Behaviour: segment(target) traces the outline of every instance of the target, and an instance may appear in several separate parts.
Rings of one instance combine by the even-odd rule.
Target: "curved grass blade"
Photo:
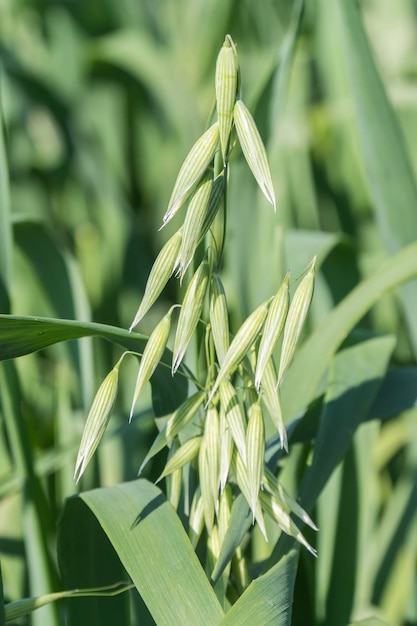
[[[126,330],[108,325],[90,322],[84,322],[69,320],[63,320],[41,317],[0,315],[0,360],[7,360],[35,352],[60,342],[85,337],[100,336],[122,346],[127,349],[142,352],[146,344],[147,337],[136,333],[130,333]]]
[[[0,315],[0,361],[17,357],[32,353],[59,342],[86,337],[94,336],[101,337],[131,351],[143,353],[147,340],[145,336],[119,328],[102,324],[37,317],[27,317]],[[172,378],[169,368],[160,364],[156,369],[151,379],[153,404],[155,415],[165,415],[175,410],[184,400],[187,396],[188,380],[183,376]],[[167,365],[171,360],[171,354],[167,349],[162,360]]]
[[[9,622],[17,620],[48,604],[64,599],[70,598],[91,597],[111,597],[125,592],[133,588],[133,584],[119,583],[100,587],[85,589],[77,589],[52,593],[41,596],[26,598],[6,604],[4,608],[5,612],[5,621]]]

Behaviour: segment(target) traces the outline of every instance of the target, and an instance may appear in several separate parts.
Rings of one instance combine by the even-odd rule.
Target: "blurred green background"
[[[2,201],[11,211],[1,211],[1,312],[95,321],[128,328],[138,307],[149,271],[162,244],[181,223],[181,217],[159,232],[176,174],[190,147],[205,128],[214,104],[214,62],[227,32],[237,44],[242,76],[242,96],[254,115],[267,147],[277,198],[276,215],[259,192],[238,152],[231,167],[231,187],[224,275],[233,323],[239,323],[255,306],[275,291],[288,267],[295,279],[316,253],[321,267],[308,323],[313,330],[359,281],[379,267],[383,259],[417,238],[417,195],[413,176],[417,162],[417,3],[413,0],[362,0],[357,3],[383,86],[379,82],[358,35],[339,10],[348,1],[295,0],[0,0],[0,97],[10,191],[2,180]],[[0,459],[0,551],[6,600],[47,592],[55,583],[42,578],[37,560],[54,553],[55,531],[64,498],[76,492],[72,477],[75,456],[87,411],[97,386],[121,352],[99,340],[85,340],[79,345],[59,345],[16,361],[19,387],[10,393],[10,377],[2,375]],[[417,611],[415,481],[417,415],[413,408],[383,426],[372,424],[372,515],[378,535],[367,580],[359,579],[351,618],[360,619],[366,606],[375,602],[392,623],[417,624]],[[153,435],[150,392],[140,402],[141,419],[126,425],[136,371],[126,365],[110,430],[82,487],[112,484],[135,477]],[[393,334],[397,339],[393,363],[414,370],[417,351],[416,283],[398,298],[386,295],[360,323],[354,337]],[[310,577],[314,624],[341,624],[329,594],[334,592],[329,575],[337,513],[324,501],[321,516],[330,521],[330,542],[322,535],[322,556]],[[147,335],[177,295],[178,284],[173,280],[138,330]],[[23,486],[31,472],[41,492],[35,512],[29,508]],[[405,528],[386,511],[400,507],[401,497],[410,509]],[[12,395],[22,424],[15,433],[6,415]],[[390,539],[398,530],[402,561],[390,556]],[[378,568],[384,558],[391,559],[389,569]],[[41,615],[33,623],[47,624]]]

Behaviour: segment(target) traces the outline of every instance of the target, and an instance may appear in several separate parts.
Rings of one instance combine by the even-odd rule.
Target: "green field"
[[[0,624],[43,626],[197,626],[354,626],[417,626],[417,3],[412,0],[100,0],[0,0],[0,593]]]

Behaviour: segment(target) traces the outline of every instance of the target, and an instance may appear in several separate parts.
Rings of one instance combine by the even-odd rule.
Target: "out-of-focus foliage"
[[[214,102],[214,68],[217,54],[228,32],[237,44],[244,81],[244,96],[265,141],[277,198],[276,215],[260,193],[244,160],[236,154],[230,182],[228,233],[223,279],[228,291],[231,321],[238,324],[262,301],[274,293],[289,268],[294,280],[315,254],[319,269],[304,347],[294,361],[283,390],[284,419],[289,422],[290,456],[283,456],[273,438],[266,447],[271,466],[290,493],[297,494],[321,530],[316,537],[305,533],[320,555],[316,561],[306,552],[298,557],[272,527],[268,546],[256,531],[246,549],[254,577],[270,565],[224,619],[224,623],[255,624],[249,608],[280,586],[281,624],[353,624],[377,615],[383,623],[417,623],[417,368],[417,288],[415,278],[395,293],[384,293],[417,273],[417,252],[401,250],[417,239],[417,9],[414,0],[312,0],[204,0],[0,0],[0,313],[92,321],[128,329],[140,301],[152,263],[160,249],[181,222],[179,216],[159,232],[178,170],[192,144],[208,125]],[[98,519],[130,574],[125,536],[113,528],[119,500],[131,487],[112,492],[120,482],[133,480],[155,434],[150,391],[140,398],[134,422],[127,424],[136,372],[132,362],[123,364],[118,401],[97,457],[81,482],[82,490],[110,486],[107,505],[96,492],[67,502],[60,528],[58,568],[56,527],[67,497],[77,493],[72,474],[83,425],[96,388],[121,354],[120,346],[92,338],[53,346],[0,366],[0,559],[5,602],[67,588],[100,586],[123,580],[125,570],[99,527]],[[71,600],[73,624],[153,623],[142,600],[132,593],[130,599]],[[147,335],[177,297],[178,283],[173,279],[137,330]],[[30,618],[34,626],[64,624],[69,604],[42,608]],[[222,612],[193,562],[196,593],[205,594],[219,620]],[[164,459],[155,458],[144,473],[154,481],[163,469]],[[166,532],[175,542],[185,540],[170,513]],[[230,546],[239,545],[248,528],[235,526]],[[154,389],[153,405],[159,418],[167,412]],[[143,516],[160,512],[147,509],[147,500],[137,506]],[[157,541],[153,533],[144,529],[146,541]],[[264,619],[279,619],[265,607]],[[175,406],[177,387],[168,400]]]

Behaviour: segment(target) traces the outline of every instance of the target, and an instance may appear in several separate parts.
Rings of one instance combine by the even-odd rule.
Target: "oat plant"
[[[130,419],[140,419],[135,413],[136,401],[159,364],[169,367],[173,376],[187,376],[190,396],[166,420],[142,464],[140,472],[155,455],[168,448],[167,462],[158,480],[166,479],[167,496],[175,508],[191,500],[187,522],[194,547],[202,533],[206,533],[208,546],[206,569],[211,573],[221,553],[229,528],[234,504],[240,496],[247,507],[251,524],[257,524],[266,542],[269,538],[265,516],[315,554],[314,550],[292,519],[292,513],[315,530],[315,524],[284,488],[265,463],[265,432],[272,426],[279,436],[281,448],[288,452],[287,434],[281,409],[280,388],[302,332],[313,294],[315,267],[314,258],[301,277],[294,277],[294,297],[289,297],[290,273],[277,282],[277,289],[248,316],[238,328],[230,327],[226,288],[222,281],[222,265],[227,252],[228,185],[232,169],[231,156],[240,148],[261,191],[276,211],[276,200],[266,151],[256,124],[241,95],[241,76],[235,43],[228,34],[218,56],[215,74],[215,107],[210,125],[189,151],[178,174],[161,228],[174,218],[183,222],[163,247],[152,267],[140,306],[129,330],[139,325],[171,278],[187,285],[182,301],[170,308],[153,330],[142,353],[126,352],[105,379],[99,389],[88,417],[74,475],[79,481],[104,432],[116,394],[121,361],[126,356],[138,358],[138,375],[133,395]],[[237,544],[232,557],[233,571],[228,564],[214,586],[224,607],[231,586],[242,592],[248,582],[242,574],[248,568],[243,550]],[[170,363],[163,360],[172,336],[172,359]]]
[[[407,2],[295,1],[254,3],[125,0],[101,3],[97,13],[86,3],[0,3],[0,159],[0,598],[0,622],[41,626],[168,626],[174,624],[245,626],[305,624],[417,624],[416,593],[417,258],[416,109],[413,97],[417,23]],[[214,65],[224,33],[232,32],[238,47],[228,35]]]

